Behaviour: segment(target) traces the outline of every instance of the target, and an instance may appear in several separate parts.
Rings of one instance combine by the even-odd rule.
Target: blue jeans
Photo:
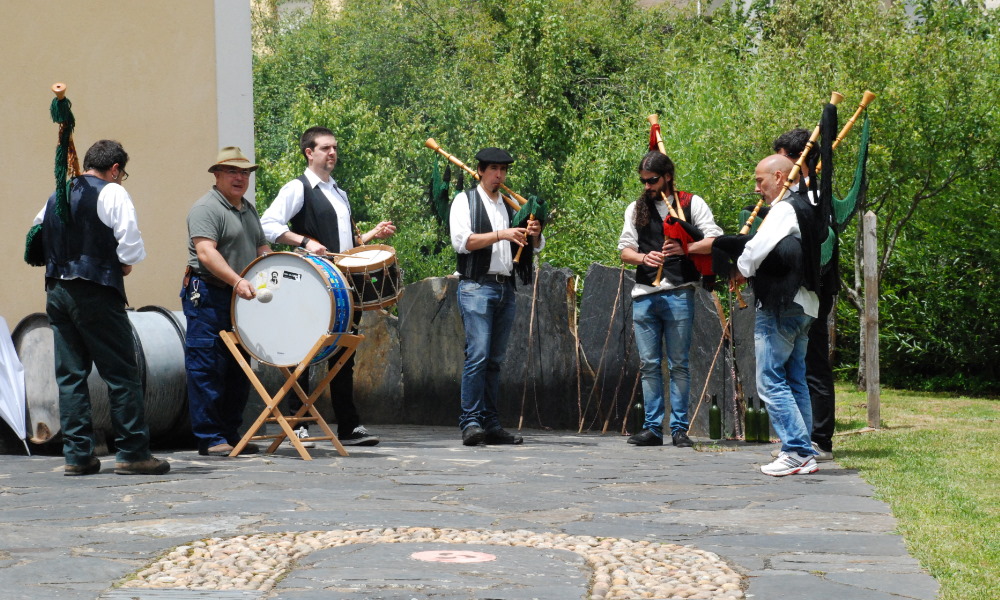
[[[183,311],[187,320],[185,361],[189,407],[193,434],[200,450],[227,443],[235,446],[241,438],[239,432],[250,387],[249,380],[219,335],[219,331],[232,329],[230,302],[232,295],[232,289],[212,287],[194,275],[186,289],[181,292]],[[201,295],[197,305],[189,299],[195,286]]]
[[[488,431],[501,428],[497,405],[499,394],[500,368],[504,359],[516,311],[515,290],[512,280],[505,283],[488,282],[480,283],[473,280],[461,280],[458,287],[457,298],[466,336],[465,357],[461,385],[461,404],[462,412],[459,423],[461,430],[475,424]]]
[[[694,305],[694,288],[683,288],[636,297],[633,302],[633,322],[636,345],[639,353],[645,416],[643,428],[662,438],[665,407],[663,379],[661,366],[663,358],[663,344],[665,339],[668,365],[671,411],[669,424],[671,433],[685,432],[689,429],[688,408],[690,383],[689,363]]]
[[[814,318],[804,314],[800,306],[794,304],[776,317],[773,312],[757,309],[754,334],[756,362],[756,375],[758,395],[766,404],[771,423],[782,442],[782,450],[808,456],[816,454],[811,445],[812,407],[806,377],[805,357],[808,345],[808,331]]]

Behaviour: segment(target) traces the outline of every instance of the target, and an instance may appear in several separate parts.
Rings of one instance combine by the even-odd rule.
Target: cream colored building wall
[[[81,158],[92,143],[103,138],[119,139],[129,154],[127,189],[133,198],[148,255],[125,280],[131,306],[159,305],[179,311],[179,284],[187,257],[185,217],[189,208],[214,182],[207,170],[221,145],[238,145],[253,157],[253,130],[249,0],[172,0],[168,2],[93,0],[0,0],[0,169],[3,174],[2,202],[5,226],[0,255],[6,262],[0,293],[0,314],[12,329],[27,314],[45,311],[43,268],[29,267],[23,261],[24,237],[34,218],[54,188],[53,169],[58,127],[49,116],[52,83],[65,82],[76,120],[75,144]]]

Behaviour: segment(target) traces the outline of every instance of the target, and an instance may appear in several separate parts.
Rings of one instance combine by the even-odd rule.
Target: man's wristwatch
[[[303,236],[301,241],[298,247],[304,249],[306,249],[307,244],[310,239],[312,239],[306,236]]]

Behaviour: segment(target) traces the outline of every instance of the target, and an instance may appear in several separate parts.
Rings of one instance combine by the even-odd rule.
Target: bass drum
[[[312,348],[324,335],[341,334],[350,332],[353,309],[352,288],[332,261],[313,255],[302,255],[290,252],[274,252],[259,257],[249,264],[241,275],[250,282],[257,294],[256,298],[248,300],[233,294],[231,311],[234,330],[242,346],[255,358],[262,363],[279,367],[292,367],[304,361]],[[337,348],[334,343],[318,353],[310,362],[314,364],[327,358]]]

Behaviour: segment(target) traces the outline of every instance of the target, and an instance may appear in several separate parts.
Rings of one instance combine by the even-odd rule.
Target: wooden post
[[[867,397],[867,419],[869,428],[876,429],[880,428],[880,397],[878,308],[879,290],[877,250],[877,216],[869,210],[863,217],[863,259],[865,292],[864,297],[864,320],[866,365],[865,370]]]

